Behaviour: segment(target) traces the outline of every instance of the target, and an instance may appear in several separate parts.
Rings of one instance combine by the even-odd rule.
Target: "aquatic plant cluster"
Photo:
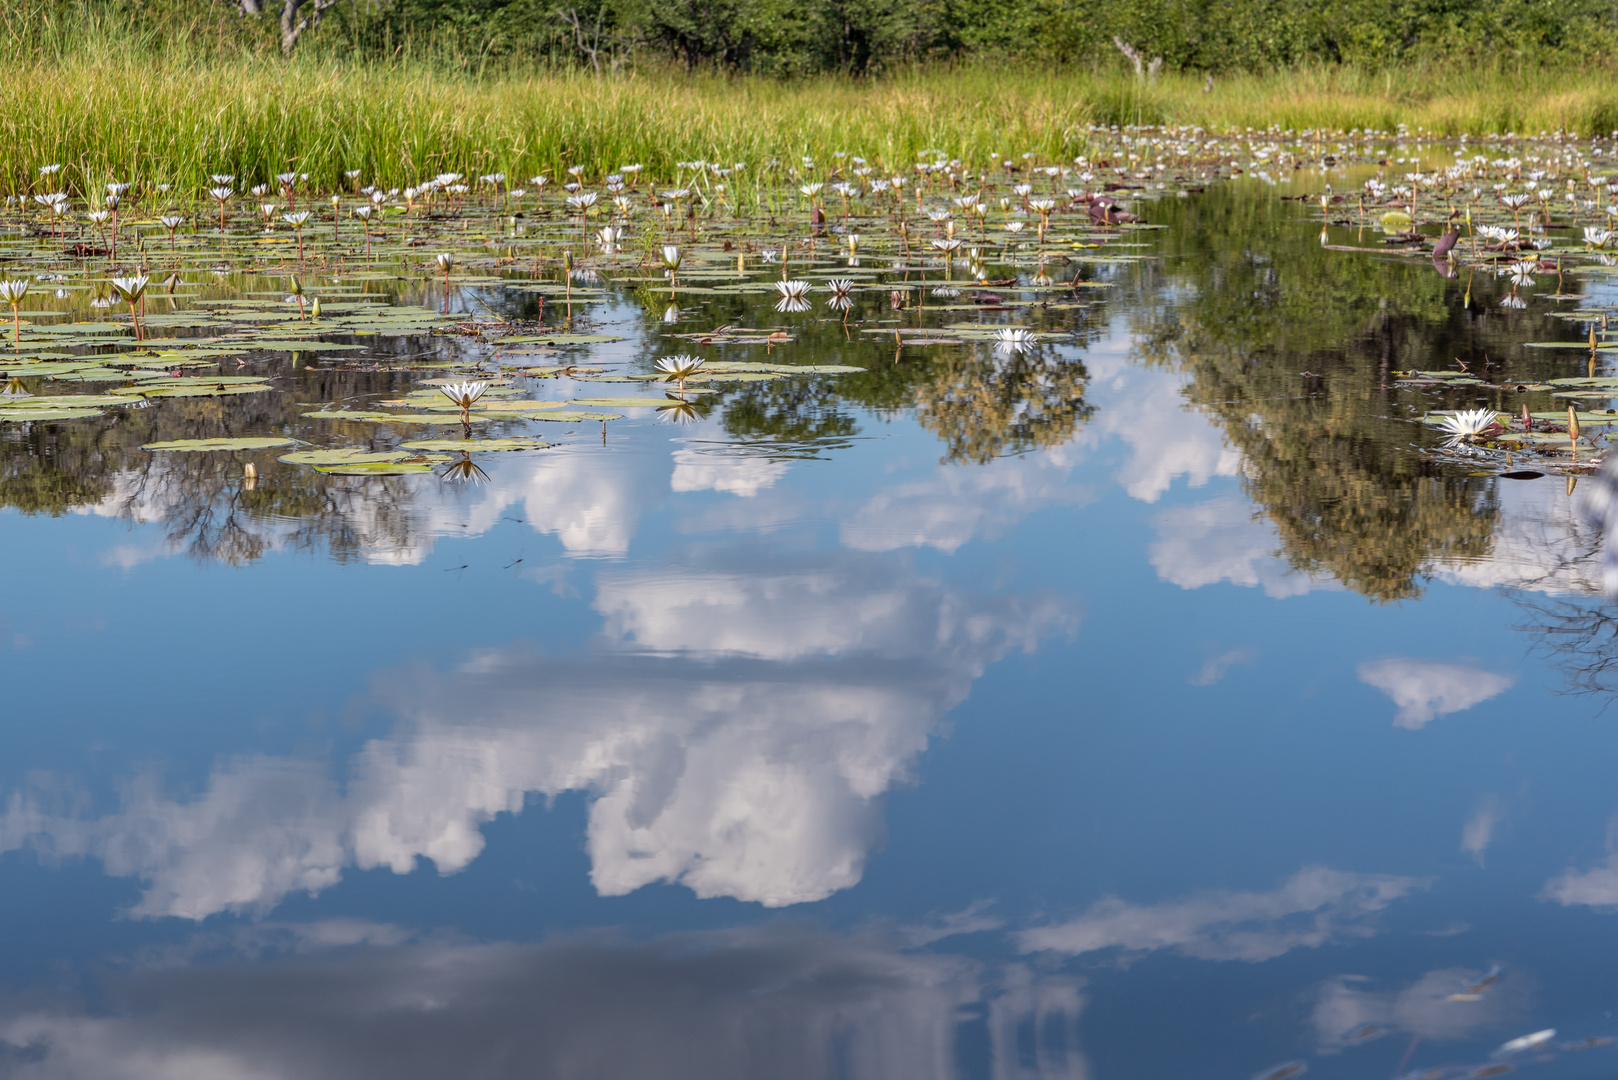
[[[260,517],[332,514],[329,485],[349,483],[349,504],[397,497],[381,477],[436,473],[446,480],[482,480],[474,454],[541,450],[560,437],[607,439],[611,424],[715,418],[738,437],[768,439],[772,453],[815,453],[852,432],[835,401],[913,410],[952,461],[979,462],[1068,441],[1093,413],[1081,346],[1101,332],[1120,272],[1149,268],[1155,214],[1212,184],[1250,177],[1285,188],[1298,176],[1367,177],[1323,193],[1327,249],[1360,247],[1411,253],[1452,218],[1463,227],[1436,268],[1443,277],[1521,267],[1524,249],[1563,260],[1567,274],[1607,272],[1594,229],[1610,204],[1595,180],[1612,144],[1563,134],[1442,145],[1427,132],[1095,127],[1086,133],[1089,153],[1059,160],[1028,150],[964,159],[940,150],[904,160],[846,152],[755,161],[577,164],[546,172],[439,170],[397,186],[375,183],[359,168],[324,177],[292,169],[261,176],[209,170],[192,187],[44,162],[6,196],[4,301],[12,314],[0,417],[12,505],[53,512],[105,497],[112,475],[156,458],[201,501],[230,504],[229,528],[250,533]],[[1511,423],[1441,418],[1460,395],[1569,393],[1543,379],[1509,385],[1458,371],[1394,376],[1426,405],[1405,415],[1458,427],[1448,445],[1411,450],[1466,459],[1505,452],[1497,471],[1588,469],[1603,444],[1581,444],[1577,461],[1559,459],[1557,420],[1536,397],[1527,440],[1509,438]],[[1574,179],[1576,196],[1513,206],[1499,196],[1564,188]],[[1568,237],[1561,251],[1532,244],[1554,234]],[[1440,150],[1454,163],[1437,172],[1425,163]],[[1493,241],[1486,229],[1511,227],[1518,239]]]
[[[1323,224],[1319,242],[1333,251],[1389,250],[1427,258],[1439,276],[1467,281],[1462,306],[1472,305],[1472,285],[1480,275],[1498,279],[1507,289],[1491,302],[1506,313],[1528,309],[1531,301],[1557,305],[1553,315],[1580,331],[1577,340],[1523,342],[1528,348],[1557,350],[1578,359],[1577,373],[1539,380],[1510,371],[1476,371],[1457,359],[1452,367],[1392,373],[1405,385],[1425,388],[1445,403],[1466,397],[1486,407],[1435,409],[1425,419],[1447,436],[1434,453],[1472,465],[1491,464],[1513,477],[1553,472],[1573,476],[1594,471],[1604,460],[1618,412],[1610,408],[1618,394],[1618,378],[1601,370],[1603,357],[1618,348],[1610,324],[1618,306],[1591,297],[1618,274],[1618,261],[1611,250],[1618,237],[1618,155],[1600,142],[1556,137],[1516,146],[1490,140],[1439,147],[1416,139],[1405,144],[1405,156],[1386,161],[1383,169],[1348,192],[1327,187],[1317,197]],[[1353,230],[1348,243],[1334,243],[1333,228]],[[1542,394],[1558,400],[1558,408],[1545,409]]]

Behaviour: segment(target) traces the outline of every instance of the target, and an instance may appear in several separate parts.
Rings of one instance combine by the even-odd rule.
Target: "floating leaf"
[[[503,439],[451,439],[417,440],[399,444],[403,448],[426,451],[510,451],[540,449],[551,445],[538,439],[507,438]]]
[[[89,418],[106,415],[99,410],[77,410],[59,409],[51,410],[5,409],[0,411],[0,422],[55,421]]]
[[[429,464],[403,461],[339,464],[335,465],[315,466],[315,471],[325,474],[336,475],[362,475],[389,476],[431,473],[433,468]]]
[[[568,423],[592,421],[604,421],[622,419],[622,415],[608,412],[589,412],[581,410],[557,409],[533,414],[526,414],[524,418],[529,420],[561,422]]]
[[[374,452],[356,448],[324,448],[296,451],[282,455],[277,459],[283,463],[315,465],[368,464],[409,461],[421,463],[435,463],[450,459],[446,456],[433,454],[426,455],[416,454],[402,450]]]
[[[296,440],[276,437],[240,437],[234,438],[184,439],[144,444],[141,448],[150,451],[234,451],[263,450],[295,445]]]

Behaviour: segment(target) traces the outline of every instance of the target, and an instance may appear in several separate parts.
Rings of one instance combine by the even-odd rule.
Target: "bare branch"
[[[281,47],[284,55],[290,56],[303,32],[319,25],[325,11],[336,5],[339,0],[284,0],[280,21],[281,33]],[[300,19],[299,12],[312,4],[312,9]],[[258,0],[240,0],[244,3],[258,3]]]
[[[598,74],[601,70],[599,58],[602,12],[598,11],[597,17],[591,40],[587,43],[580,18],[575,8],[569,8],[558,13],[562,21],[573,28],[577,46],[580,52],[589,58],[593,68]]]
[[[1116,48],[1127,58],[1132,62],[1136,76],[1141,77],[1143,73],[1143,63],[1141,55],[1138,51],[1127,43],[1120,37],[1115,35],[1113,39]]]

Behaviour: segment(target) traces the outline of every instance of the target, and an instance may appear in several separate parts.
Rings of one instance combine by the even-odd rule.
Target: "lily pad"
[[[0,422],[51,421],[69,420],[96,417],[104,415],[100,410],[84,410],[52,409],[40,410],[18,409],[0,409]]]
[[[188,439],[155,442],[142,445],[142,449],[150,451],[239,451],[272,449],[296,444],[296,440],[276,437],[240,437],[234,438]]]
[[[432,466],[425,463],[402,461],[357,463],[315,466],[315,471],[325,474],[336,475],[358,475],[389,476],[432,473]]]
[[[321,466],[352,464],[369,464],[425,460],[428,464],[448,459],[438,455],[419,455],[402,450],[375,452],[354,448],[323,448],[318,449],[294,451],[280,456],[277,460],[285,463]]]
[[[570,423],[592,421],[604,421],[622,419],[622,414],[607,412],[589,412],[582,410],[557,409],[544,412],[525,415],[524,419],[539,421],[548,421]]]
[[[402,448],[426,451],[510,451],[540,449],[551,445],[538,439],[506,438],[502,439],[446,439],[416,440],[400,444]]]

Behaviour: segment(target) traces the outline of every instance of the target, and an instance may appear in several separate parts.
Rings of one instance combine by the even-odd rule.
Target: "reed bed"
[[[81,47],[67,53],[29,50],[0,65],[0,87],[13,106],[0,115],[0,186],[10,193],[34,190],[37,166],[61,162],[68,187],[86,191],[111,178],[172,183],[177,191],[200,193],[213,172],[261,178],[294,168],[330,184],[345,170],[359,169],[369,182],[399,186],[442,171],[506,173],[515,180],[581,163],[593,176],[636,161],[663,176],[680,160],[763,163],[851,152],[894,168],[933,148],[981,164],[994,152],[1062,160],[1086,151],[1091,125],[1180,124],[1220,131],[1270,128],[1389,129],[1400,123],[1442,135],[1568,130],[1604,136],[1618,127],[1618,83],[1606,69],[1510,70],[1448,65],[1375,72],[1327,68],[1217,78],[1210,91],[1201,75],[1166,74],[1150,85],[1127,74],[982,66],[902,72],[877,81],[828,77],[790,82],[657,70],[607,77],[564,71],[469,73],[424,60],[377,62],[142,49]]]

